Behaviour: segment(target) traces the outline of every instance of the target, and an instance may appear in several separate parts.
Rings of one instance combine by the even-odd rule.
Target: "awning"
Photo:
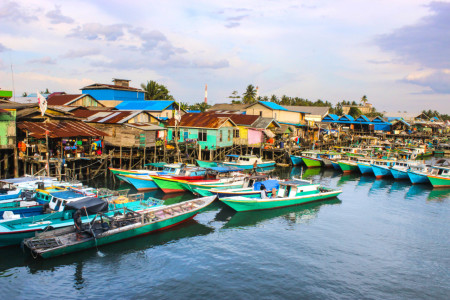
[[[46,132],[47,130],[49,138],[76,137],[78,137],[109,136],[104,132],[99,130],[81,121],[55,121],[37,122],[23,121],[17,123],[17,127],[23,130],[28,131],[30,136],[37,138],[45,138]]]
[[[263,132],[270,138],[276,137],[275,136],[275,134],[270,130],[266,129],[265,128]]]

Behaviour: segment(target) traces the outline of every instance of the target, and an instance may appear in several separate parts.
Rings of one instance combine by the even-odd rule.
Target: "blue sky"
[[[369,1],[332,0],[300,1],[119,1],[46,1],[17,1],[3,0],[0,5],[0,88],[12,89],[11,63],[13,65],[16,94],[46,89],[78,94],[80,88],[91,83],[110,83],[112,78],[130,78],[132,86],[138,87],[149,79],[167,86],[178,101],[191,103],[204,100],[204,85],[208,83],[208,100],[211,104],[227,102],[233,90],[242,95],[249,83],[259,87],[259,95],[285,95],[313,100],[321,99],[336,103],[342,100],[359,101],[364,94],[379,111],[400,111],[417,112],[423,109],[433,109],[450,114],[450,1],[387,0]]]

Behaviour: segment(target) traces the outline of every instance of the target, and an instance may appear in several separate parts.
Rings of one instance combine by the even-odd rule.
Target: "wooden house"
[[[237,128],[234,129],[233,140],[234,145],[245,145],[258,146],[265,141],[264,137],[271,138],[275,137],[274,130],[281,127],[278,122],[271,118],[264,118],[257,115],[231,114],[215,114],[218,116],[224,117],[228,117],[236,124]]]
[[[292,111],[282,106],[272,102],[264,101],[259,101],[253,104],[252,104],[246,108],[246,115],[258,115],[267,118],[271,118],[275,120],[281,125],[290,125],[294,126],[295,130],[294,135],[304,137],[306,130],[306,122],[305,117],[307,113],[300,111]]]
[[[181,142],[197,141],[200,145],[202,149],[214,149],[222,147],[233,146],[233,131],[237,128],[235,123],[228,117],[221,117],[211,113],[187,113],[182,116],[179,124],[176,126],[174,118],[170,119],[167,126],[168,130],[167,137],[167,141],[174,141],[178,133],[178,141]]]

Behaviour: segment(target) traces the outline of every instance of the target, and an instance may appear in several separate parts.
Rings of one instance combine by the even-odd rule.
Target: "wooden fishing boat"
[[[97,212],[107,210],[106,214],[113,215],[119,209],[126,207],[133,210],[139,211],[150,207],[162,205],[162,201],[151,197],[143,201],[143,197],[136,201],[116,204],[111,201],[111,199],[91,197],[82,198],[66,203],[63,211],[58,211],[51,213],[0,222],[0,247],[19,245],[22,240],[33,236],[38,232],[47,231],[73,225],[72,213],[77,209],[84,207],[85,214],[82,218],[83,223],[91,221]]]
[[[446,187],[450,187],[450,167],[438,166],[433,166],[431,172],[431,174],[427,175],[427,176],[433,187],[440,187],[438,188]]]
[[[276,162],[274,161],[264,161],[259,157],[255,155],[227,155],[228,161],[224,161],[222,164],[225,166],[231,166],[236,167],[243,170],[249,170],[254,168],[255,162],[257,167],[258,168],[265,168],[275,166]]]
[[[200,160],[196,160],[197,163],[199,167],[208,168],[213,167],[217,167],[218,165],[218,163],[217,162],[205,161]]]
[[[341,193],[341,190],[334,190],[322,187],[316,184],[312,184],[304,181],[296,180],[291,180],[289,181],[279,182],[280,187],[275,197],[267,198],[264,193],[259,194],[262,196],[255,198],[249,198],[240,196],[234,197],[220,198],[218,199],[237,211],[245,211],[266,209],[270,209],[313,202],[335,197]]]
[[[244,183],[244,177],[240,177],[236,178],[230,177],[232,178],[227,178],[219,179],[218,181],[210,182],[201,182],[203,181],[195,182],[181,182],[181,183],[186,190],[188,190],[194,193],[195,193],[194,189],[201,189],[205,190],[216,189],[226,189],[239,188],[243,187]]]
[[[355,156],[351,156],[344,160],[338,160],[337,163],[338,163],[340,168],[344,173],[348,173],[357,172],[359,169],[357,163],[358,159],[359,158]]]
[[[293,165],[296,166],[302,164],[302,157],[300,156],[294,155],[290,155],[290,158]]]
[[[152,209],[149,209],[138,212],[128,209],[121,215],[109,216],[102,214],[83,226],[80,238],[72,226],[67,228],[38,234],[35,237],[24,240],[23,245],[30,250],[34,256],[39,256],[43,258],[49,258],[83,250],[148,234],[175,226],[183,222],[192,218],[202,210],[214,201],[216,197],[212,196],[191,200],[184,202]]]
[[[152,181],[151,175],[162,175],[171,174],[175,175],[179,173],[181,169],[194,165],[189,165],[178,163],[170,164],[162,163],[153,163],[149,164],[160,170],[130,170],[114,169],[115,171],[111,170],[116,177],[120,180],[132,185],[139,191],[145,191],[159,188]]]
[[[219,181],[218,179],[202,179],[203,177],[194,176],[196,178],[184,177],[160,176],[152,176],[155,183],[163,192],[168,193],[177,193],[181,192],[188,191],[187,187],[182,184],[188,182],[196,182],[215,183]]]
[[[430,181],[427,176],[429,173],[431,169],[431,165],[426,165],[420,164],[422,165],[413,166],[409,169],[407,170],[407,174],[412,184],[430,183]]]
[[[264,186],[269,196],[272,194],[272,190],[274,189],[278,190],[279,184],[277,179],[268,179],[267,176],[255,176],[245,182],[243,188],[218,189],[217,188],[206,190],[207,189],[195,188],[193,192],[203,196],[217,195],[219,198],[239,196],[252,198],[255,197],[259,197],[261,193],[261,186]]]
[[[391,166],[395,165],[396,160],[374,160],[371,166],[373,170],[375,177],[378,179],[385,177],[393,176],[390,170]]]
[[[401,160],[403,161],[396,161],[394,165],[390,167],[390,169],[391,173],[395,180],[409,180],[408,171],[412,166],[416,166],[422,163],[419,161],[415,161],[409,160],[405,161]]]
[[[306,151],[302,152],[302,155],[301,155],[303,163],[309,168],[317,167],[321,167],[322,165],[322,160],[320,157],[320,151],[316,151],[312,150],[313,151]]]

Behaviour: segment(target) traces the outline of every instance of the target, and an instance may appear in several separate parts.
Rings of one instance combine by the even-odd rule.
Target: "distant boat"
[[[222,163],[222,165],[227,166],[232,166],[245,170],[253,169],[256,162],[257,169],[258,168],[265,168],[275,166],[275,161],[263,161],[261,158],[254,155],[227,155],[227,156],[229,160]]]
[[[431,172],[431,174],[427,175],[428,178],[433,186],[434,187],[441,187],[439,188],[446,187],[450,187],[450,167],[438,166],[433,166]]]
[[[334,190],[322,187],[316,184],[312,184],[302,180],[291,180],[289,181],[279,181],[280,187],[275,197],[269,198],[262,192],[258,198],[249,198],[240,196],[234,197],[219,198],[219,200],[226,204],[237,211],[246,211],[253,210],[270,209],[294,205],[298,205],[335,197],[341,193],[341,190]]]
[[[153,232],[166,229],[177,225],[194,217],[201,210],[210,204],[215,200],[216,196],[211,196],[187,201],[162,207],[144,210],[139,212],[135,212],[131,210],[126,210],[124,214],[111,217],[101,214],[88,223],[82,226],[81,238],[77,238],[77,235],[73,227],[46,232],[39,234],[35,237],[26,239],[23,244],[27,248],[35,255],[45,258],[49,258],[83,250],[143,235],[149,234]]]
[[[291,155],[290,154],[290,158],[293,165],[296,166],[302,164],[302,158],[301,156]]]

